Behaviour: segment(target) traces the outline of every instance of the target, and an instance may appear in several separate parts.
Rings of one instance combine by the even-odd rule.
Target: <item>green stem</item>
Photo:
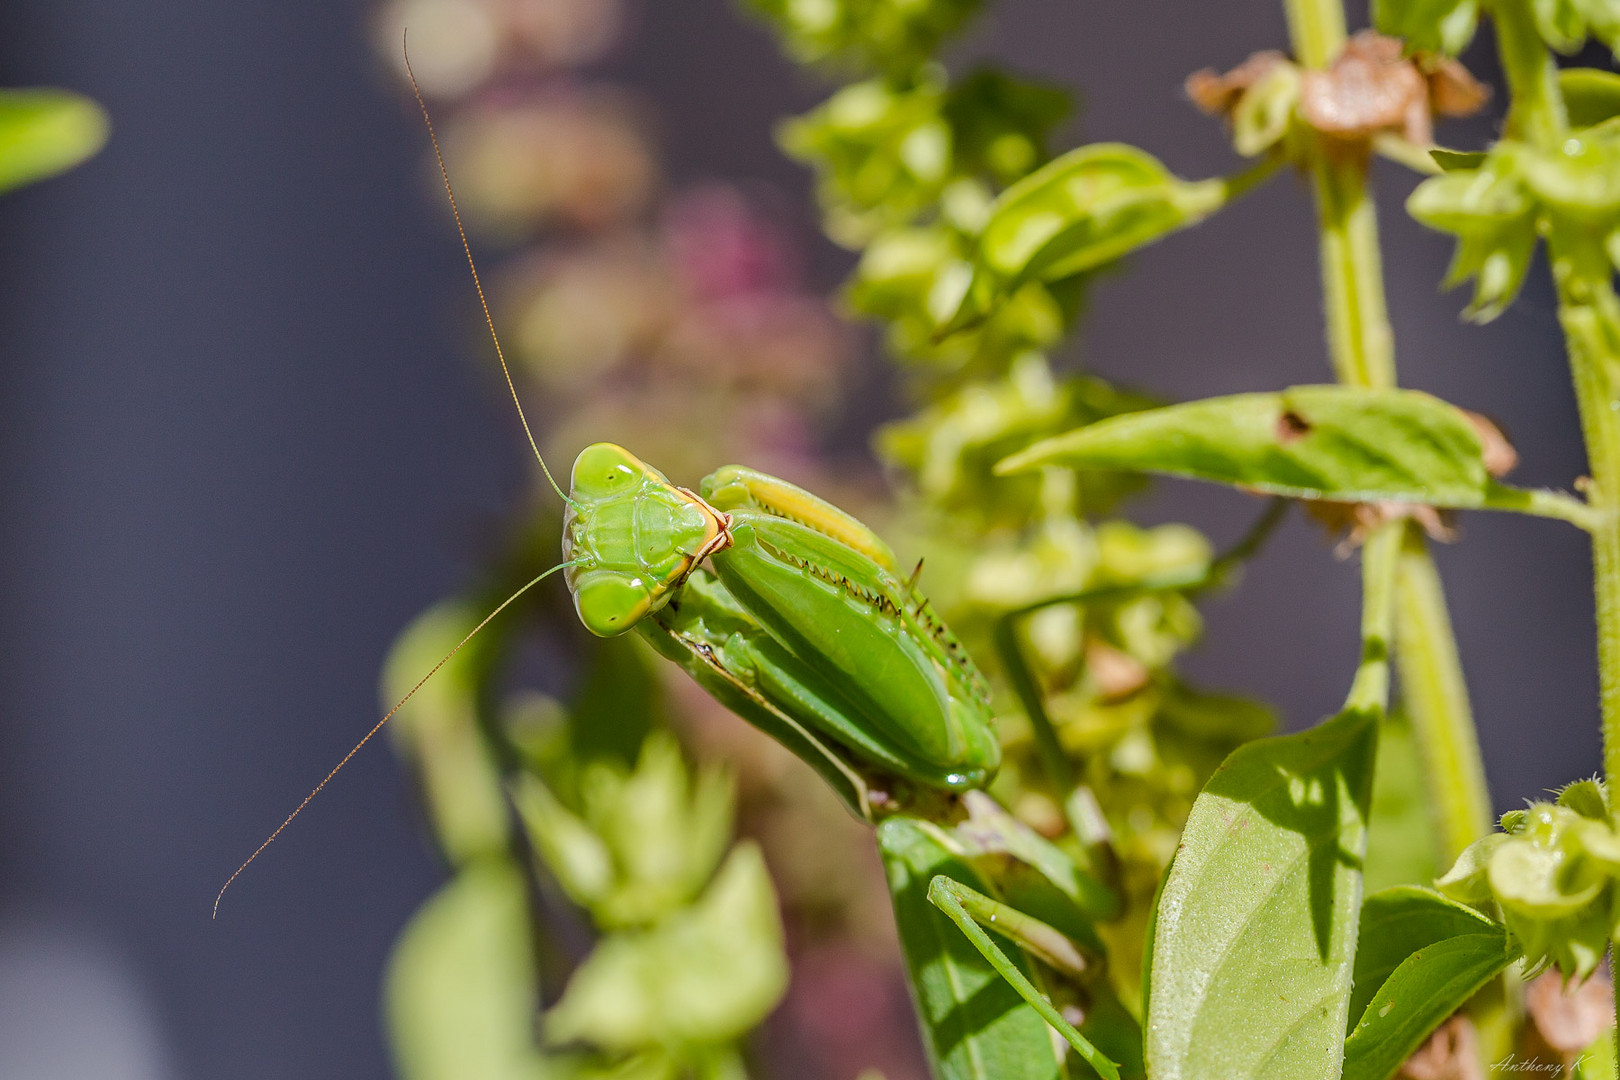
[[[1426,774],[1434,781],[1431,788],[1436,820],[1438,866],[1449,867],[1466,846],[1491,831],[1493,818],[1479,747],[1471,720],[1471,711],[1442,587],[1421,530],[1409,522],[1405,530],[1397,574],[1396,609],[1397,664],[1404,702],[1413,716],[1425,718],[1419,746]]]
[[[1348,385],[1382,389],[1396,385],[1393,336],[1388,320],[1383,284],[1376,210],[1365,181],[1367,164],[1365,158],[1339,155],[1325,145],[1320,147],[1311,168],[1319,219],[1321,267],[1329,349],[1338,380]]]
[[[1284,0],[1293,51],[1298,62],[1308,68],[1317,69],[1326,68],[1343,46],[1347,35],[1344,12],[1340,0]]]
[[[1438,842],[1450,848],[1456,837],[1478,838],[1489,827],[1488,808],[1482,820],[1476,808],[1489,806],[1475,726],[1439,579],[1421,539],[1405,544],[1398,535],[1387,541],[1389,552],[1367,552],[1364,567],[1376,575],[1387,556],[1391,575],[1400,567],[1392,592],[1402,616],[1397,642],[1406,705],[1425,760],[1444,763],[1437,773],[1449,781],[1436,801]],[[1312,173],[1321,237],[1321,267],[1329,352],[1339,382],[1349,385],[1378,388],[1396,385],[1393,337],[1386,308],[1376,210],[1367,185],[1367,159],[1319,143],[1313,156]],[[1344,42],[1343,12],[1339,0],[1287,0],[1295,55],[1308,66],[1323,67]],[[1367,680],[1387,682],[1387,664],[1357,678],[1364,691]],[[1364,603],[1370,608],[1378,598],[1370,576]]]
[[[1363,603],[1361,626],[1362,652],[1361,661],[1345,705],[1347,710],[1384,712],[1388,707],[1390,678],[1389,657],[1394,625],[1396,569],[1404,530],[1404,522],[1394,521],[1380,526],[1367,540],[1362,551]]]
[[[1494,485],[1487,490],[1483,508],[1528,514],[1567,522],[1590,532],[1600,529],[1611,515],[1591,502],[1549,489],[1523,489]]]
[[[1363,553],[1363,655],[1348,705],[1387,707],[1389,683],[1388,645],[1398,617],[1396,643],[1405,704],[1423,757],[1439,781],[1434,799],[1436,844],[1455,851],[1488,831],[1490,805],[1474,721],[1440,582],[1421,534],[1398,521],[1384,527],[1369,540]],[[1393,335],[1387,315],[1376,210],[1367,186],[1368,153],[1349,153],[1319,141],[1310,161],[1321,236],[1321,269],[1330,358],[1339,382],[1348,385],[1382,389],[1397,385]],[[1343,44],[1344,26],[1341,0],[1286,0],[1296,57],[1308,67],[1324,67]],[[1482,1045],[1495,1048],[1506,1041],[1502,1023],[1480,1013]]]
[[[1510,90],[1510,105],[1505,127],[1507,136],[1544,147],[1556,147],[1568,131],[1567,111],[1557,79],[1556,63],[1541,39],[1534,23],[1528,0],[1497,0],[1492,5],[1498,48],[1504,74]]]
[[[1610,281],[1606,257],[1598,242],[1580,227],[1554,228],[1548,238],[1549,254],[1558,291],[1559,317],[1566,339],[1578,407],[1587,449],[1591,479],[1587,501],[1596,514],[1592,535],[1605,774],[1620,777],[1620,393],[1615,389],[1620,368],[1620,305]]]
[[[1592,479],[1588,494],[1591,505],[1605,514],[1605,523],[1591,531],[1592,540],[1604,764],[1604,773],[1611,787],[1620,772],[1620,395],[1616,389],[1616,374],[1620,372],[1620,300],[1615,296],[1605,261],[1600,277],[1579,273],[1579,264],[1589,261],[1594,240],[1578,228],[1566,231],[1555,228],[1547,240],[1559,298],[1559,318],[1564,330]],[[1613,964],[1611,977],[1616,991],[1616,1037],[1620,1039],[1620,964]]]
[[[1620,773],[1620,394],[1616,388],[1620,367],[1620,302],[1612,288],[1612,271],[1600,242],[1578,223],[1565,223],[1553,218],[1546,239],[1591,475],[1588,501],[1598,517],[1591,527],[1604,770],[1611,785]],[[1510,93],[1509,134],[1545,149],[1557,149],[1568,132],[1568,115],[1558,82],[1555,60],[1538,35],[1526,0],[1498,0],[1493,6],[1498,47]],[[1620,964],[1614,964],[1611,978],[1620,992]],[[1616,993],[1616,1016],[1620,1020],[1620,993]]]
[[[1066,799],[1078,781],[1074,768],[1062,746],[1052,721],[1044,706],[1044,692],[1024,655],[1019,639],[1019,622],[1016,611],[997,620],[993,634],[995,645],[1009,681],[1028,717],[1037,751],[1049,779],[1061,799]]]

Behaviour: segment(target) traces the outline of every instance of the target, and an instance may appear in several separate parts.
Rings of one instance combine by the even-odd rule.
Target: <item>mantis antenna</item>
[[[401,40],[406,72],[426,126],[433,148],[437,165],[469,266],[486,323],[509,390],[528,442],[548,482],[565,504],[575,506],[574,502],[557,484],[541,454],[525,413],[493,321],[492,315],[461,217],[442,152],[431,117],[409,61],[408,34]]]
[[[552,574],[574,564],[566,561],[543,572],[516,591],[480,621],[455,647],[432,667],[365,735],[303,800],[297,807],[227,880],[215,898],[212,917],[217,918],[218,907],[225,892],[241,873],[272,843],[335,776],[432,677],[436,674],[453,658],[486,626],[498,615],[537,584]]]
[[[335,776],[432,677],[436,674],[500,613],[545,578],[574,564],[566,561],[543,572],[516,591],[486,616],[385,714],[227,880],[214,901],[212,917],[217,918],[219,905],[227,889],[260,854],[272,843]],[[407,50],[404,57],[406,71],[429,134],[436,160],[478,295],[484,317],[527,440],[548,482],[563,501],[570,506],[576,505],[556,482],[541,454],[525,413],[494,325],[490,309],[472,253],[430,114],[411,67]]]

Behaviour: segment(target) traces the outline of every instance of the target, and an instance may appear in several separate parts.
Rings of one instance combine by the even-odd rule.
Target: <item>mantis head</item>
[[[562,541],[563,555],[569,566],[564,573],[582,623],[594,634],[608,638],[625,632],[641,619],[662,607],[701,560],[729,543],[729,517],[715,510],[697,494],[672,484],[662,473],[614,443],[596,443],[584,449],[574,463]]]

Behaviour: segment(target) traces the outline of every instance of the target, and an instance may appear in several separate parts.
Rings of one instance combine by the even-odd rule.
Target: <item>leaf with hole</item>
[[[1430,395],[1410,390],[1371,390],[1339,386],[1302,386],[1275,393],[1255,393],[1208,399],[1110,418],[1037,443],[996,465],[1002,475],[1050,465],[1144,471],[1228,484],[1248,490],[1315,500],[1419,503],[1442,507],[1516,510],[1585,522],[1586,505],[1566,496],[1497,485],[1486,468],[1479,430],[1464,412]]]

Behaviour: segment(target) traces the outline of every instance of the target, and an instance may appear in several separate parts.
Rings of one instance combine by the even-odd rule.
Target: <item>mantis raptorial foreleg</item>
[[[1044,923],[941,874],[931,879],[927,899],[946,914],[994,969],[1104,1080],[1120,1080],[1117,1066],[1069,1023],[985,931],[988,925],[1020,946],[1027,952],[1060,971],[1082,974],[1087,965],[1084,955],[1068,939]]]

